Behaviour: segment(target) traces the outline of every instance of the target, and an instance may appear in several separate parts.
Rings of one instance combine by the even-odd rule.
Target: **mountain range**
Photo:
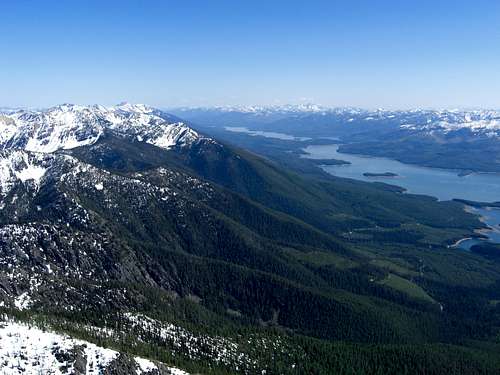
[[[304,138],[315,138],[336,139],[341,145],[338,151],[349,153],[391,158],[407,163],[433,167],[463,170],[469,172],[500,172],[500,110],[434,110],[420,109],[392,111],[388,110],[367,110],[352,108],[326,108],[315,105],[300,106],[233,108],[188,108],[172,109],[172,112],[190,121],[200,129],[208,131],[218,128],[239,126],[254,130],[282,133]]]
[[[384,123],[388,122],[402,129],[411,129],[417,131],[436,131],[451,132],[463,129],[469,129],[474,132],[488,136],[498,136],[500,128],[500,110],[438,110],[422,109],[400,110],[386,110],[382,109],[372,110],[345,107],[337,108],[331,108],[313,104],[304,104],[302,105],[267,106],[205,107],[187,107],[170,109],[174,113],[184,114],[184,118],[199,118],[203,121],[209,121],[210,117],[222,117],[218,121],[219,125],[231,126],[231,116],[240,116],[238,123],[242,124],[246,121],[265,122],[272,122],[293,117],[297,118],[311,116],[318,116],[334,118],[336,122],[346,124],[367,121],[365,125]]]
[[[0,350],[0,373],[16,373],[54,369],[54,373],[91,373],[89,369],[104,373],[215,373],[279,374],[284,373],[402,373],[405,368],[430,373],[494,373],[500,369],[497,339],[500,327],[498,259],[483,253],[457,251],[448,245],[484,226],[477,217],[464,211],[464,204],[408,194],[391,185],[366,183],[321,175],[307,175],[283,167],[276,161],[239,148],[192,129],[198,120],[186,111],[167,112],[142,105],[122,104],[114,107],[63,105],[43,110],[4,111],[0,120],[0,348],[9,348]],[[47,344],[33,346],[33,339]]]

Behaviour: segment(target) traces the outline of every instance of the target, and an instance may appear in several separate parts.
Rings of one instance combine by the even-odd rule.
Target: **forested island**
[[[366,172],[362,174],[364,175],[362,176],[369,177],[387,177],[391,178],[394,177],[398,177],[398,174],[392,172],[376,173]]]

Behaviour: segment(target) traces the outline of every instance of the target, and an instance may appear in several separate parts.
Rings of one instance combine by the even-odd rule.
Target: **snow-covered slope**
[[[483,135],[490,137],[496,137],[500,136],[500,111],[481,110],[469,111],[447,110],[445,111],[417,111],[411,112],[412,116],[404,115],[401,121],[400,128],[421,132],[439,132],[448,133],[463,130],[469,130],[472,134]]]
[[[0,149],[7,149],[12,148],[30,151],[48,153],[93,144],[107,131],[111,131],[122,136],[133,137],[138,141],[145,142],[167,149],[178,146],[182,147],[190,145],[203,138],[188,126],[165,113],[143,105],[133,105],[125,103],[114,107],[95,106],[62,105],[39,111],[19,111],[12,113],[5,113],[0,115]]]
[[[7,195],[17,182],[21,182],[28,186],[36,188],[40,186],[40,183],[46,172],[51,160],[49,156],[24,152],[25,151],[15,151],[10,152],[0,151],[0,198],[4,197]],[[0,208],[2,204],[0,200]]]
[[[131,369],[137,374],[163,374],[188,375],[185,371],[175,368],[170,368],[143,358],[137,357],[133,358],[122,356],[119,352],[101,347],[85,341],[75,339],[71,337],[13,321],[0,322],[0,373],[6,375],[29,374],[92,374],[114,373],[127,374]]]
[[[342,112],[338,110],[329,112],[334,112],[338,115],[350,115],[347,122],[364,122],[368,125],[387,124],[391,124],[400,129],[423,133],[430,133],[434,132],[446,134],[458,131],[468,130],[473,135],[492,137],[496,137],[500,136],[500,111],[490,110],[432,110],[420,109],[392,111],[388,110],[379,109],[374,111],[362,110],[355,110],[348,112]]]

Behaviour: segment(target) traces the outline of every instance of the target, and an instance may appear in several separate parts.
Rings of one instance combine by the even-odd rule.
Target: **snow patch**
[[[14,303],[15,307],[19,310],[25,310],[30,308],[32,304],[33,303],[31,298],[28,293],[29,292],[25,292],[15,298]]]
[[[19,171],[15,172],[16,177],[23,182],[25,182],[29,180],[33,180],[36,184],[40,184],[40,181],[45,174],[46,173],[46,169],[42,167],[38,166],[31,165],[27,165],[27,167]]]
[[[138,368],[135,372],[139,375],[145,373],[147,373],[158,369],[158,367],[151,361],[143,358],[137,357],[134,358],[134,359],[138,366]]]
[[[75,353],[80,352],[85,360],[86,364],[84,375],[105,373],[112,361],[118,358],[119,352],[101,347],[89,342],[73,338],[67,335],[44,330],[27,324],[9,320],[0,322],[0,373],[6,375],[29,374],[47,374],[58,375],[75,373]],[[146,374],[159,369],[153,361],[135,356],[134,360],[137,366],[135,374]],[[162,366],[169,373],[175,375],[189,375],[188,373],[177,368]]]
[[[8,201],[5,199],[12,189],[20,183],[25,184],[28,191],[32,194],[37,192],[41,185],[43,178],[46,174],[51,160],[51,156],[40,154],[35,154],[18,150],[10,151],[0,151],[0,209],[4,209]],[[14,204],[18,197],[17,194],[11,198],[10,204]]]
[[[0,322],[0,373],[7,375],[22,374],[62,374],[73,373],[73,363],[68,360],[67,356],[60,356],[59,353],[70,352],[80,347],[86,359],[86,374],[99,374],[118,356],[118,352],[100,347],[84,341],[73,339],[68,336],[42,330],[38,328],[19,323],[8,321],[10,322]]]

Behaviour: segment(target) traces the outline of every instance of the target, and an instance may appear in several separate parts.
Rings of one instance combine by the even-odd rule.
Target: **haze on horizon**
[[[0,39],[4,54],[0,60],[0,107],[11,106],[48,107],[59,103],[100,104],[111,105],[124,101],[146,103],[157,107],[317,103],[325,106],[400,109],[420,107],[433,108],[500,108],[500,3],[493,1],[420,1],[413,4],[399,1],[280,1],[233,2],[224,0],[216,3],[133,1],[92,1],[56,2],[21,1],[0,3],[3,19],[0,25]]]

